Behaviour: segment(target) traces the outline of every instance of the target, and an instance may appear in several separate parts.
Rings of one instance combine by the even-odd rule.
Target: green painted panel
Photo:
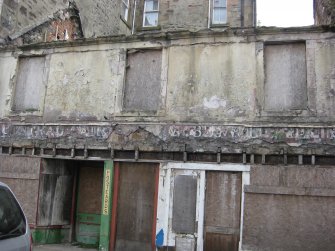
[[[99,243],[100,231],[100,224],[101,216],[97,214],[86,214],[80,213],[82,214],[77,214],[77,224],[78,228],[76,236],[76,241],[80,243],[80,244],[89,245],[93,246],[98,247]]]
[[[104,170],[103,188],[102,197],[102,207],[101,220],[100,235],[99,250],[101,251],[105,251],[109,250],[110,225],[111,217],[112,200],[113,186],[113,178],[114,172],[113,161],[111,160],[109,161],[105,161]]]
[[[82,223],[96,224],[100,225],[101,217],[101,215],[99,214],[89,214],[81,213],[77,213],[77,222]]]
[[[81,244],[90,245],[98,247],[99,243],[100,229],[100,225],[93,225],[83,224],[79,224],[79,228],[78,233],[76,237],[77,242],[78,242]]]
[[[32,235],[34,243],[39,244],[55,244],[62,243],[68,241],[69,233],[69,229],[40,229],[36,228],[38,229],[32,229]]]

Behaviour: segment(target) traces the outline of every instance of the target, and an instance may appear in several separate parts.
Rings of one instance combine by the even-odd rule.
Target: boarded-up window
[[[17,81],[15,89],[15,94],[13,106],[13,110],[18,111],[36,111],[40,109],[40,104],[43,88],[43,79],[44,73],[45,57],[32,57],[28,58],[19,58],[19,64]]]
[[[157,111],[161,100],[161,75],[162,55],[162,51],[158,50],[152,50],[148,51],[138,51],[128,54],[127,63],[126,81],[125,85],[123,107],[125,111]]]
[[[306,58],[306,49],[304,43],[291,43],[293,44],[270,45],[265,45],[265,109],[269,111],[278,111],[301,110],[306,109],[307,107]]]
[[[174,233],[190,234],[195,234],[196,208],[197,182],[197,177],[185,175],[179,175],[175,177],[173,207],[173,211],[172,226]]]

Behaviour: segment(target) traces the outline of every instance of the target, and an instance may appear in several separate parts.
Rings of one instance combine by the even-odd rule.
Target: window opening
[[[213,0],[212,20],[212,23],[215,24],[223,24],[227,22],[227,7],[226,0]]]
[[[159,5],[158,0],[145,0],[144,8],[143,23],[143,27],[154,27],[158,25],[158,19]]]
[[[129,0],[122,0],[122,14],[121,12],[122,18],[126,21],[128,21],[128,17],[129,5]]]

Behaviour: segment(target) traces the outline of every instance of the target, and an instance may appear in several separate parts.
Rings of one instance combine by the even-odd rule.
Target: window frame
[[[130,0],[122,0],[121,5],[121,11],[122,9],[121,17],[127,22],[129,18],[129,14]]]
[[[9,116],[17,116],[18,114],[22,116],[30,115],[37,116],[42,116],[44,111],[44,103],[46,95],[47,80],[49,69],[50,55],[46,54],[35,54],[31,55],[27,53],[24,53],[18,57],[16,65],[16,70],[15,83],[12,89],[12,94],[11,98]],[[38,107],[34,108],[18,108],[16,103],[17,97],[16,97],[18,90],[20,87],[18,82],[21,74],[21,69],[22,65],[21,60],[30,59],[34,58],[43,58],[43,69],[41,73],[41,83],[39,99],[39,103]]]
[[[227,1],[229,0],[223,0],[225,1],[225,5],[224,6],[220,6],[216,7],[215,4],[215,0],[210,0],[211,2],[211,16],[210,21],[211,19],[211,24],[215,26],[218,25],[226,25],[228,22],[227,13],[228,15],[227,8]],[[221,9],[225,11],[225,20],[221,22],[222,21],[215,21],[214,18],[214,11],[220,9]]]
[[[144,0],[143,17],[142,27],[145,28],[156,27],[158,26],[159,16],[159,0]],[[157,24],[155,25],[145,25],[145,20],[146,14],[148,14],[149,13],[157,13]],[[157,1],[157,10],[151,10],[147,11],[146,9],[147,3],[148,1],[152,1],[153,2]]]
[[[150,117],[162,117],[166,116],[166,107],[167,89],[168,69],[167,64],[168,66],[168,50],[160,46],[155,46],[151,47],[135,47],[131,49],[126,50],[122,50],[122,56],[124,65],[123,72],[123,79],[118,84],[118,88],[120,91],[120,95],[117,95],[116,100],[115,116],[120,118],[127,117],[143,117],[141,116]],[[128,53],[134,50],[162,50],[162,63],[160,73],[161,78],[160,95],[160,103],[158,108],[154,111],[127,111],[124,107],[125,89],[127,84],[126,81],[126,77],[127,71],[130,65],[128,65]]]
[[[311,42],[306,39],[286,39],[288,40],[270,38],[263,41],[256,42],[256,47],[258,52],[257,59],[260,63],[256,67],[256,71],[261,73],[257,78],[257,99],[260,100],[260,105],[257,109],[257,117],[261,118],[262,117],[279,117],[283,118],[288,117],[291,119],[293,115],[296,118],[307,117],[309,118],[317,116],[316,98],[315,93],[312,91],[315,85],[315,81],[310,73],[314,71],[314,66],[310,62],[314,62],[314,54],[310,52],[313,52],[315,48],[314,42]],[[265,47],[269,45],[277,45],[292,44],[294,43],[305,43],[306,47],[306,55],[307,85],[307,105],[308,109],[298,110],[275,111],[269,110],[265,107],[265,70]]]

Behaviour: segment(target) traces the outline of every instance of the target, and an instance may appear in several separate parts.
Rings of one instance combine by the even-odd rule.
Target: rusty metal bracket
[[[88,150],[86,144],[84,147],[84,157],[85,159],[88,158]]]
[[[56,157],[56,144],[54,144],[52,151],[52,156],[55,157]]]
[[[183,161],[184,163],[187,162],[187,153],[186,149],[187,145],[185,143],[184,147],[183,156]]]
[[[138,161],[139,157],[139,150],[138,146],[135,150],[135,154],[134,157],[135,161]]]
[[[73,147],[71,149],[71,158],[74,158],[75,156],[75,147],[77,146],[73,145]]]
[[[250,164],[254,164],[255,162],[254,154],[250,154]]]
[[[266,155],[264,154],[262,154],[262,158],[261,163],[263,165],[265,165],[266,161]]]
[[[220,164],[221,162],[221,147],[218,147],[217,152],[217,163]]]

